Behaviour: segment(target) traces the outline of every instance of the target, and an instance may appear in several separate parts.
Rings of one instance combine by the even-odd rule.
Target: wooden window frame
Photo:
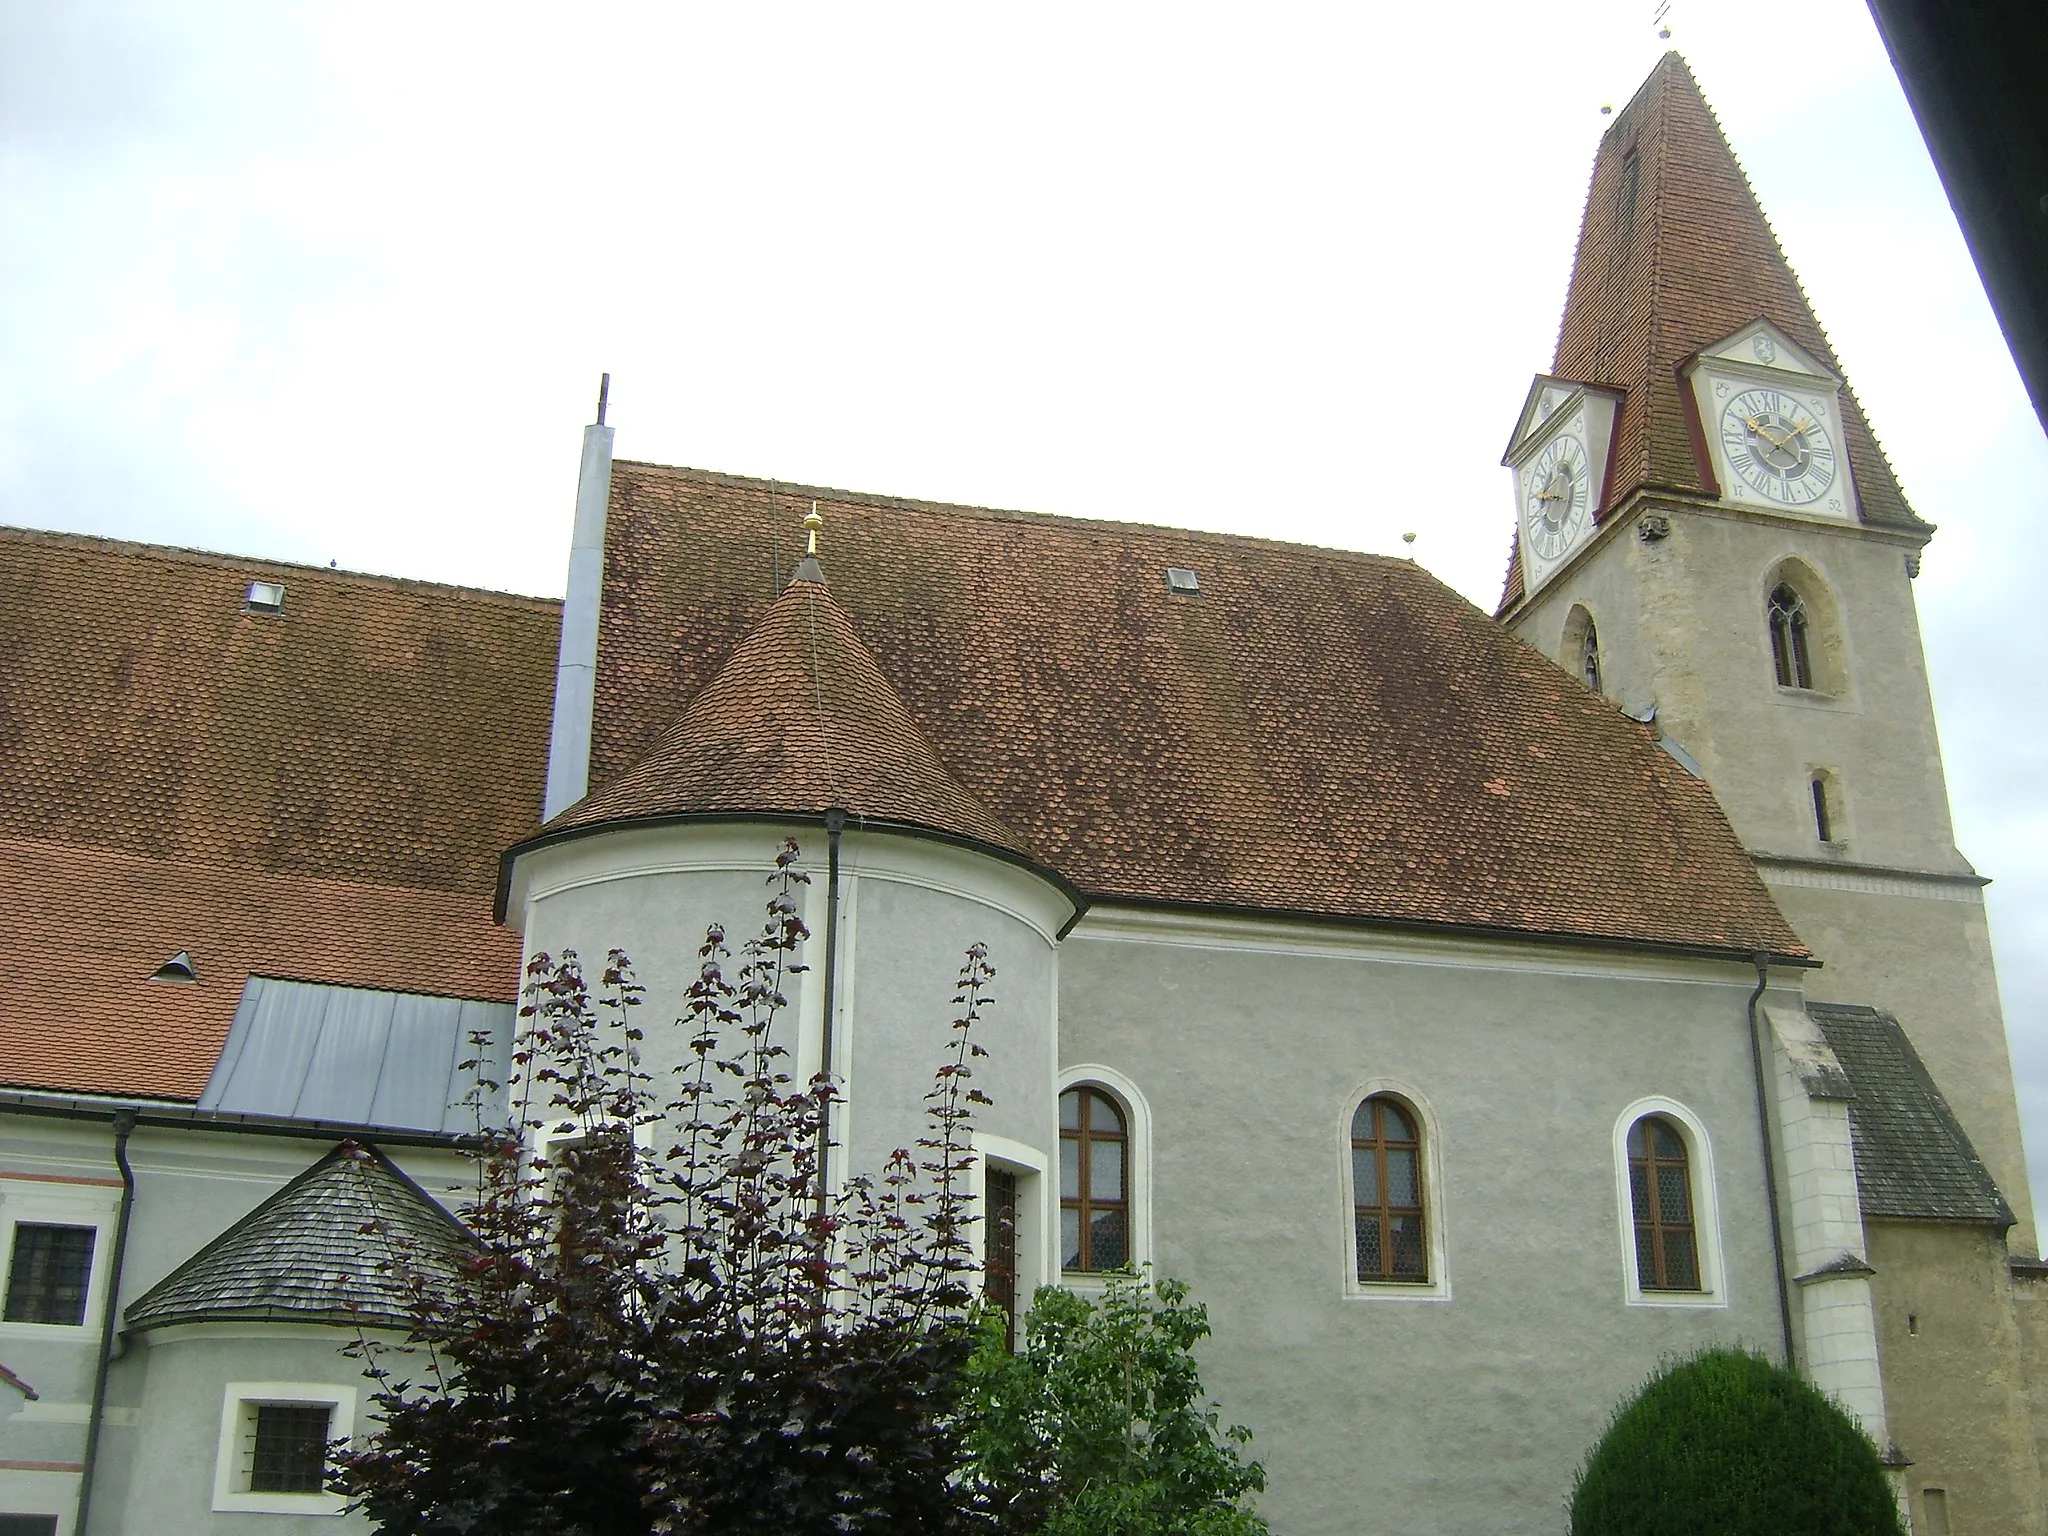
[[[1632,1124],[1624,1144],[1627,1153],[1637,1284],[1642,1293],[1697,1295],[1705,1292],[1707,1278],[1702,1264],[1699,1236],[1699,1206],[1694,1187],[1694,1160],[1683,1125],[1671,1117],[1653,1112],[1640,1116]],[[1676,1167],[1685,1195],[1685,1221],[1666,1221],[1659,1196],[1659,1172]],[[1693,1278],[1690,1284],[1672,1284],[1668,1273],[1666,1235],[1683,1232]],[[1658,1126],[1668,1131],[1679,1148],[1676,1159],[1657,1153],[1655,1131]],[[1647,1219],[1634,1208],[1637,1172],[1642,1173]],[[1644,1150],[1639,1156],[1630,1145],[1640,1131]]]
[[[1381,1091],[1363,1097],[1353,1111],[1350,1134],[1353,1174],[1352,1270],[1360,1286],[1389,1285],[1427,1285],[1431,1283],[1426,1149],[1423,1118],[1414,1106],[1396,1094]],[[1388,1197],[1387,1152],[1403,1150],[1413,1152],[1416,1202],[1412,1205],[1394,1205]],[[1391,1240],[1392,1221],[1405,1216],[1415,1219],[1420,1270],[1412,1274],[1394,1273],[1395,1247]],[[1367,1219],[1379,1224],[1381,1273],[1374,1276],[1358,1272],[1358,1232]],[[1356,1184],[1357,1153],[1370,1152],[1376,1186],[1369,1200]],[[1382,1105],[1392,1105],[1413,1129],[1413,1138],[1388,1138]],[[1372,1109],[1373,1136],[1362,1138],[1358,1135],[1358,1116]]]
[[[1134,1268],[1137,1262],[1132,1194],[1131,1114],[1115,1095],[1096,1083],[1082,1082],[1066,1086],[1058,1097],[1080,1096],[1076,1127],[1060,1126],[1059,1137],[1063,1147],[1069,1142],[1076,1145],[1076,1190],[1070,1195],[1061,1170],[1060,1206],[1063,1227],[1065,1211],[1077,1212],[1078,1234],[1077,1263],[1068,1264],[1063,1231],[1058,1239],[1061,1272],[1078,1275],[1108,1274]],[[1114,1142],[1119,1148],[1121,1198],[1097,1198],[1091,1193],[1092,1149],[1097,1142]],[[1123,1214],[1124,1254],[1115,1265],[1098,1265],[1093,1254],[1093,1217],[1113,1210]],[[1119,1129],[1104,1133],[1092,1128],[1089,1098],[1100,1098],[1111,1110]]]

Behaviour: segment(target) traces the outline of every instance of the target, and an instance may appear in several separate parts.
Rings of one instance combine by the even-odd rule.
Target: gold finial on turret
[[[817,509],[817,503],[813,501],[809,512],[803,520],[803,525],[807,531],[807,556],[815,557],[818,553],[818,534],[823,525],[823,520]]]

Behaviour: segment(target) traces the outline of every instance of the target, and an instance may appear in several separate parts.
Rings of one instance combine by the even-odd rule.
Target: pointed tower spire
[[[1558,378],[1614,387],[1626,393],[1615,428],[1601,521],[1642,490],[1697,496],[1718,494],[1698,419],[1681,382],[1681,369],[1693,355],[1757,320],[1768,321],[1827,370],[1841,376],[1839,363],[1690,69],[1677,52],[1667,52],[1603,136],[1595,163],[1551,373]],[[1864,523],[1922,530],[1849,388],[1841,396],[1843,436],[1856,492],[1855,515]],[[1503,608],[1521,598],[1519,560],[1511,568]]]

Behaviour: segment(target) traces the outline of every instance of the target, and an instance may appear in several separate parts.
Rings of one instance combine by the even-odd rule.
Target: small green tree
[[[1619,1410],[1578,1476],[1571,1504],[1571,1536],[1903,1536],[1895,1497],[1875,1448],[1856,1423],[1834,1402],[1798,1374],[1747,1351],[1711,1349],[1665,1369]]]
[[[972,1468],[1000,1530],[1037,1536],[1264,1536],[1268,1528],[1242,1501],[1265,1485],[1263,1467],[1238,1453],[1252,1436],[1240,1425],[1219,1429],[1219,1415],[1205,1399],[1192,1347],[1210,1333],[1205,1306],[1189,1302],[1183,1283],[1115,1278],[1096,1302],[1053,1287],[1039,1289],[1026,1322],[1027,1348],[1013,1355],[992,1319],[969,1366],[968,1447]]]

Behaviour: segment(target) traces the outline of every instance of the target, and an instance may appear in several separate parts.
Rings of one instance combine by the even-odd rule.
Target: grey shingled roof
[[[1808,1003],[1808,1008],[1856,1089],[1849,1112],[1862,1209],[1868,1216],[1985,1222],[2009,1226],[2014,1220],[2011,1210],[1895,1017],[1858,1005]]]
[[[468,1236],[458,1222],[374,1147],[345,1141],[204,1247],[125,1310],[128,1327],[142,1329],[196,1321],[263,1321],[397,1327],[408,1325],[406,1276],[419,1275],[431,1284],[445,1279]]]

